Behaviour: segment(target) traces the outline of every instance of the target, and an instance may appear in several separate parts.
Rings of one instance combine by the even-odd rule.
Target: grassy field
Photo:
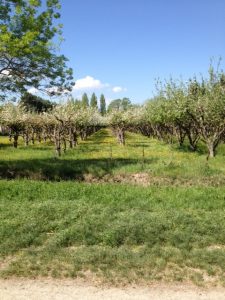
[[[27,277],[49,276],[56,277],[95,277],[115,283],[140,282],[149,282],[154,280],[181,281],[190,280],[198,284],[212,283],[225,285],[225,150],[224,145],[219,148],[217,157],[207,162],[203,145],[197,153],[188,152],[186,147],[180,149],[175,145],[169,146],[157,141],[131,133],[127,134],[127,145],[123,147],[117,146],[109,131],[103,129],[74,149],[69,151],[59,159],[54,157],[53,147],[49,145],[36,145],[26,148],[22,146],[14,150],[4,136],[0,138],[0,211],[0,277],[18,276]],[[145,155],[143,160],[143,147]]]
[[[67,180],[92,181],[100,180],[106,182],[115,178],[115,182],[121,181],[132,180],[131,174],[144,173],[148,175],[146,180],[151,184],[162,185],[169,185],[173,184],[180,185],[212,185],[216,186],[221,185],[225,185],[225,145],[221,145],[218,150],[218,154],[213,160],[206,161],[206,149],[201,144],[198,152],[194,153],[190,152],[187,146],[180,148],[176,145],[166,145],[165,143],[136,134],[128,133],[126,136],[127,145],[125,147],[117,145],[116,140],[109,130],[101,130],[84,142],[81,142],[76,149],[67,151],[61,158],[56,158],[54,152],[54,147],[49,144],[32,145],[28,147],[23,146],[21,139],[19,149],[13,149],[9,142],[7,137],[0,137],[0,179],[13,179],[26,178],[36,180]],[[143,177],[139,177],[141,182]]]

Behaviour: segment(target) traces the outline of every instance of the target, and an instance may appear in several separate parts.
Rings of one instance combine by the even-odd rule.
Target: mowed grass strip
[[[1,180],[0,185],[0,204],[1,214],[0,229],[1,277],[19,276],[28,277],[46,276],[61,277],[69,277],[86,276],[87,273],[110,282],[134,282],[158,280],[191,280],[197,283],[211,282],[224,284],[225,280],[225,187],[218,188],[146,187],[106,184],[88,184],[72,182],[63,182],[57,183],[13,180],[9,181]]]

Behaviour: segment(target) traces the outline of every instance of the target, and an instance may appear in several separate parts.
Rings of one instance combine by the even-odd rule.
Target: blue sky
[[[141,0],[137,1],[131,0],[61,0],[61,21],[64,25],[63,34],[65,40],[61,47],[61,51],[70,59],[69,65],[74,69],[74,77],[77,83],[73,93],[76,98],[86,92],[90,94],[94,91],[98,96],[103,92],[108,101],[119,98],[128,97],[135,103],[141,103],[154,95],[155,78],[165,79],[172,75],[175,79],[181,76],[185,79],[195,74],[206,73],[208,69],[210,58],[223,56],[222,66],[224,69],[225,61],[225,0]]]

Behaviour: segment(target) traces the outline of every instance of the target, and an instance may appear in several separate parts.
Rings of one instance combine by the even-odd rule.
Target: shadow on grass
[[[39,147],[39,145],[35,145],[23,146],[20,145],[18,148],[18,150],[23,150],[27,151],[26,150],[30,152],[31,151],[36,151],[34,152],[41,151],[47,151],[52,150],[53,153],[54,149],[53,147],[53,149],[49,149],[49,146],[45,145],[47,146],[40,145]]]
[[[0,150],[4,148],[4,149],[9,147],[9,144],[6,144],[0,143]]]
[[[205,146],[202,144],[198,144],[197,149],[194,151],[192,150],[188,144],[183,144],[182,146],[175,144],[173,146],[175,151],[186,153],[197,153],[198,155],[202,155],[207,154],[207,150]]]
[[[108,145],[108,142],[105,142],[104,139],[108,138],[112,138],[112,134],[111,136],[108,131],[104,130],[101,130],[97,132],[96,133],[89,137],[88,136],[87,142],[99,143],[103,144],[107,143]]]
[[[4,143],[6,144],[0,143],[0,150],[4,148],[4,151],[7,147],[9,151],[14,150],[18,150],[16,151],[23,150],[30,150],[34,151],[41,150],[45,150],[43,151],[49,150],[49,147],[54,147],[54,144],[51,142],[47,142],[44,144],[39,144],[36,142],[35,144],[29,143],[29,145],[27,146],[23,144],[25,143],[20,143],[18,144],[18,148],[14,148],[13,146],[13,142],[9,143]]]
[[[141,160],[137,159],[125,159],[121,158],[117,159],[85,159],[77,160],[65,159],[49,158],[47,159],[34,159],[26,160],[4,161],[0,161],[0,179],[6,179],[25,178],[37,180],[50,180],[54,181],[67,180],[84,180],[86,174],[90,174],[96,177],[102,178],[101,177],[107,174],[112,174],[113,171],[119,168],[126,166],[131,166],[136,165],[141,163]],[[154,163],[157,158],[147,159],[145,161],[146,164]]]

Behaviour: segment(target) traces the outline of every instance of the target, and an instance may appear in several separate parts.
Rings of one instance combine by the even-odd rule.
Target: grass
[[[13,276],[34,277],[40,276],[67,277],[85,276],[87,271],[91,271],[99,277],[115,282],[138,282],[142,280],[193,280],[199,283],[210,280],[217,283],[225,283],[225,188],[202,188],[154,187],[144,188],[136,186],[132,186],[109,184],[92,184],[65,182],[57,183],[28,181],[24,180],[0,181],[1,225],[0,229],[1,277]]]
[[[225,185],[225,146],[221,145],[218,150],[218,156],[207,162],[204,148],[201,144],[198,152],[194,153],[187,151],[187,147],[179,148],[175,145],[167,145],[154,139],[150,139],[134,133],[128,133],[126,137],[127,145],[124,147],[116,145],[116,140],[111,134],[110,130],[102,130],[91,136],[86,142],[81,142],[76,149],[67,151],[67,153],[60,158],[55,158],[52,144],[43,144],[26,147],[24,147],[21,140],[19,149],[13,149],[6,137],[0,137],[0,178],[5,179],[25,178],[37,180],[85,180],[87,174],[97,179],[102,178],[109,173],[111,177],[120,175],[126,178],[128,174],[145,173],[151,177],[150,183],[165,184],[171,184],[176,183],[179,185],[185,183],[191,184],[221,185]],[[143,148],[145,157],[143,161]],[[112,160],[110,158],[112,150]]]
[[[69,151],[60,158],[55,158],[52,144],[31,145],[27,148],[23,146],[21,141],[18,149],[13,149],[6,137],[0,137],[0,238],[0,277],[6,278],[11,276],[30,277],[48,276],[55,277],[80,277],[93,276],[112,283],[147,282],[156,280],[175,281],[192,281],[198,284],[211,283],[225,285],[225,149],[223,144],[219,147],[217,157],[207,162],[203,144],[197,153],[188,152],[186,147],[180,148],[175,145],[169,146],[161,142],[131,133],[127,133],[127,144],[124,148],[117,145],[109,130],[101,130],[84,142],[80,142],[77,148]],[[112,147],[113,159],[109,158]],[[143,179],[151,184],[143,184]],[[145,155],[144,162],[142,155],[144,149]]]

